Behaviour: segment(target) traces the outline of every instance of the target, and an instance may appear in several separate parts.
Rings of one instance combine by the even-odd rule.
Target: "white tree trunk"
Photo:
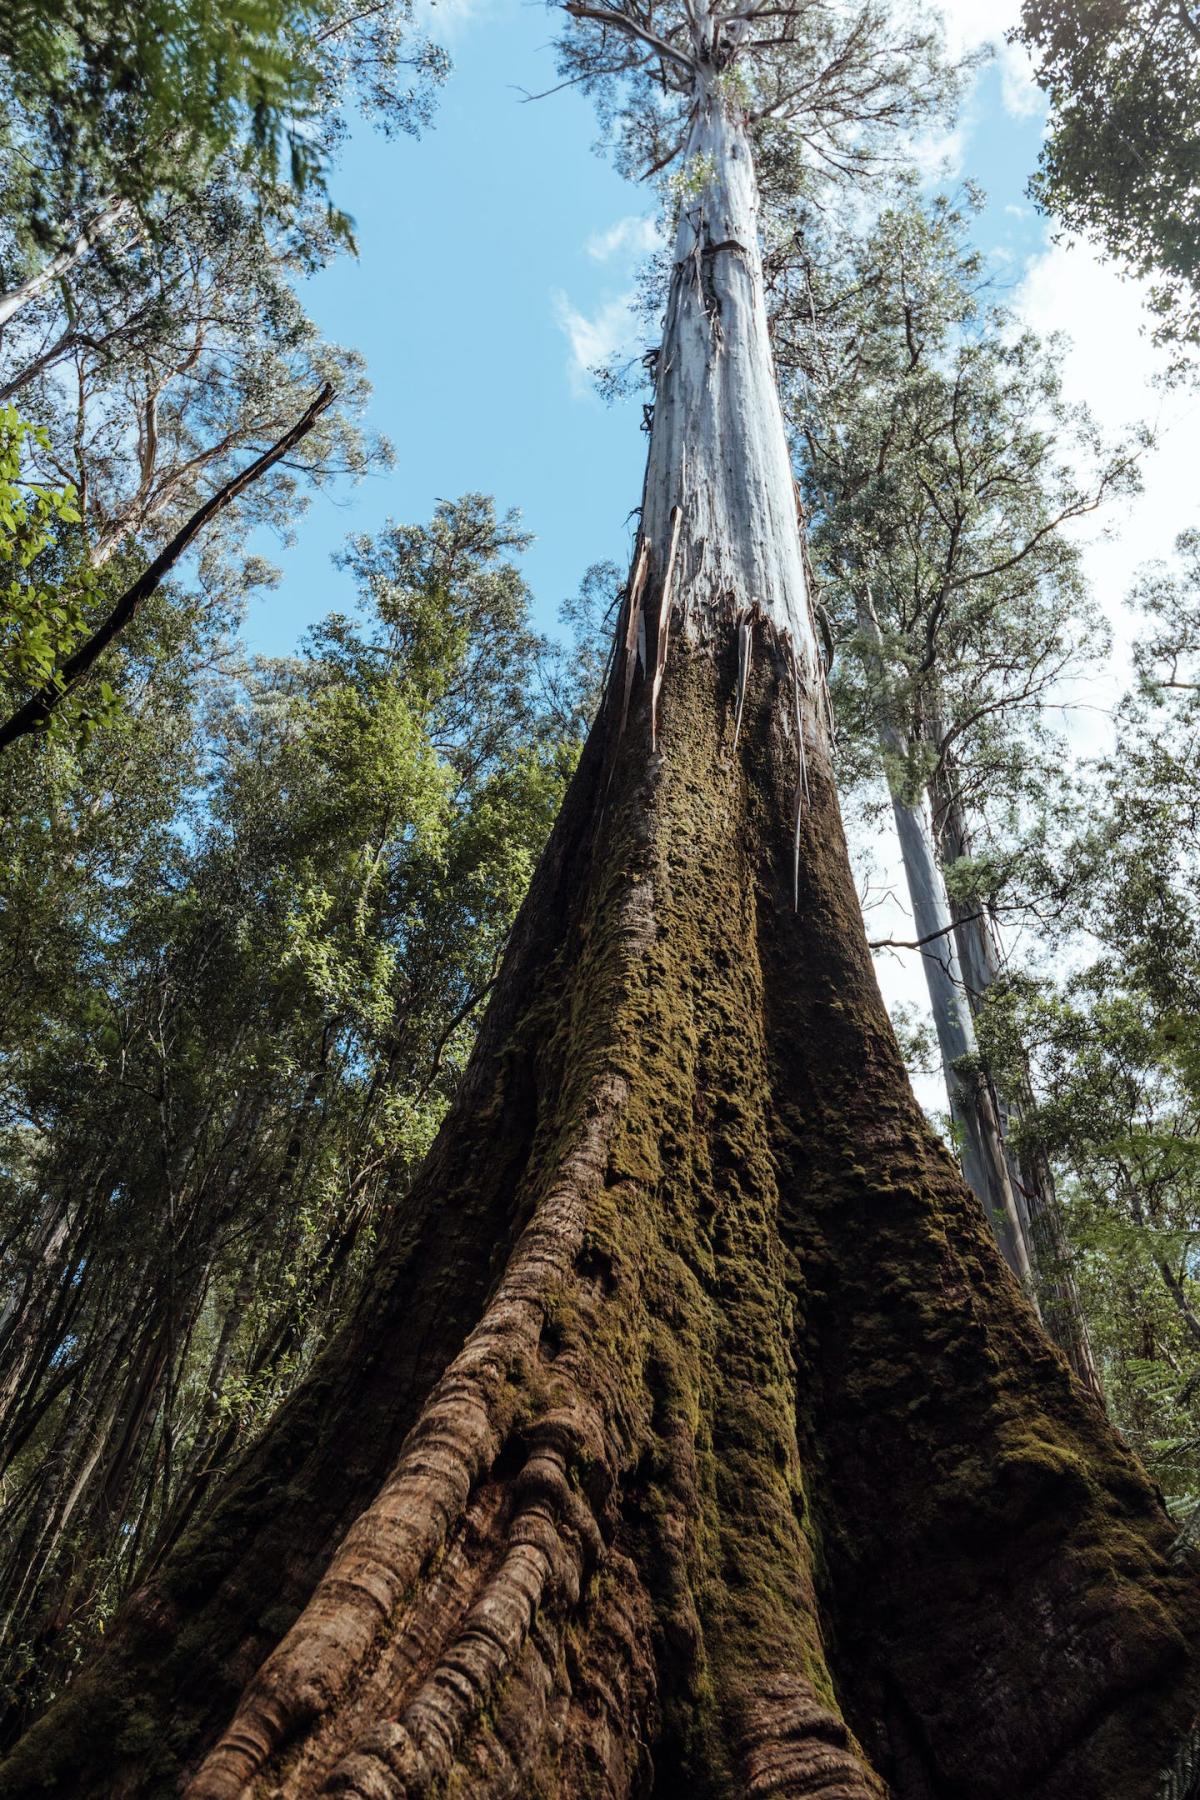
[[[964,1178],[985,1207],[1003,1255],[1036,1305],[1028,1223],[1011,1170],[990,1088],[982,1073],[957,1067],[965,1059],[975,1060],[978,1053],[971,1005],[960,965],[953,917],[936,851],[930,809],[925,795],[913,804],[893,790],[892,803],[905,874],[952,1118],[961,1131],[961,1158]],[[858,602],[858,627],[878,658],[880,684],[886,689],[880,630],[870,597],[863,593]],[[884,754],[903,759],[908,746],[895,724],[881,716],[878,727]]]
[[[24,282],[0,295],[0,331],[26,306],[53,282],[72,268],[110,231],[124,219],[132,215],[132,204],[122,199],[102,209],[73,241]]]
[[[1028,1229],[1028,1249],[1047,1326],[1081,1380],[1103,1401],[1103,1390],[1071,1262],[1068,1240],[1051,1168],[1044,1154],[1035,1150],[1019,1158],[1013,1152],[1010,1136],[1033,1094],[1028,1078],[1016,1095],[1007,1095],[989,1083],[1002,1136],[1011,1180]],[[972,1015],[978,1010],[1003,968],[1002,944],[996,922],[989,908],[977,902],[967,907],[951,903],[954,933],[962,976]],[[928,790],[928,800],[938,822],[941,867],[971,853],[968,827],[951,777]]]
[[[758,194],[751,147],[741,116],[727,106],[715,71],[703,66],[696,79],[692,121],[681,178],[683,188],[666,322],[656,373],[656,396],[642,512],[642,530],[654,575],[664,575],[678,516],[678,547],[672,563],[672,594],[685,633],[701,642],[730,621],[756,612],[790,642],[809,729],[822,730],[822,676],[805,579],[793,476],[770,343],[758,235]]]

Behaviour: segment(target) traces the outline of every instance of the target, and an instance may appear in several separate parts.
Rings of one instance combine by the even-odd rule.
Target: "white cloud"
[[[945,20],[948,47],[953,55],[960,55],[1002,40],[1004,33],[1020,22],[1021,0],[938,0]]]
[[[1059,362],[1067,399],[1086,402],[1104,428],[1115,435],[1143,421],[1155,428],[1158,442],[1142,459],[1143,492],[1086,530],[1085,567],[1093,595],[1113,626],[1114,647],[1109,666],[1090,686],[1084,707],[1109,707],[1128,685],[1130,641],[1137,624],[1123,605],[1136,572],[1149,561],[1169,554],[1175,537],[1200,516],[1194,470],[1200,465],[1200,397],[1192,390],[1165,394],[1153,384],[1165,360],[1147,335],[1146,284],[1123,275],[1085,244],[1054,244],[1031,262],[1015,298],[1018,315],[1039,333],[1064,332],[1071,338]],[[1080,713],[1072,734],[1081,750],[1099,748],[1108,733],[1103,711]]]
[[[620,349],[634,340],[636,328],[632,310],[635,295],[630,291],[602,303],[591,317],[577,309],[562,290],[556,290],[551,296],[556,322],[567,338],[570,352],[568,370],[572,391],[576,398],[585,398],[593,392],[592,370],[611,361]]]
[[[1023,45],[1003,41],[999,48],[1002,104],[1009,115],[1017,119],[1035,118],[1045,110],[1047,101],[1034,79],[1031,59]]]
[[[966,133],[960,125],[945,132],[914,138],[909,148],[909,159],[924,183],[954,182],[962,172],[966,146]]]
[[[947,45],[952,56],[959,57],[990,46],[999,65],[1002,103],[1008,115],[1020,119],[1034,117],[1045,107],[1044,99],[1032,78],[1030,60],[1022,45],[1007,43],[1006,32],[1020,22],[1021,0],[938,0],[945,22]]]
[[[657,247],[659,240],[658,224],[653,217],[630,215],[619,220],[606,229],[593,231],[586,241],[585,248],[588,255],[597,262],[606,262],[619,253],[647,254]]]

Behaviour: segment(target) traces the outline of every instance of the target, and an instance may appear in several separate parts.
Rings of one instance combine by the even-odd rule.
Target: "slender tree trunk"
[[[107,235],[124,220],[132,217],[133,210],[130,202],[122,200],[113,202],[99,211],[77,237],[22,283],[0,294],[0,332],[24,308],[56,280],[76,265]]]
[[[938,1044],[951,1115],[961,1135],[960,1154],[964,1177],[985,1208],[1003,1254],[1032,1300],[1036,1292],[1028,1220],[1013,1178],[991,1087],[979,1066],[972,1010],[960,961],[952,913],[936,852],[929,806],[924,797],[914,801],[893,788],[893,814]],[[902,764],[908,747],[901,730],[886,716],[887,673],[883,666],[882,638],[871,597],[864,587],[858,602],[858,630],[876,661],[880,694],[879,738],[884,756]]]
[[[1018,1156],[1012,1150],[1011,1137],[1033,1095],[1027,1080],[1018,1095],[1005,1095],[988,1076],[988,1086],[1003,1135],[1012,1180],[1023,1201],[1029,1222],[1031,1255],[1040,1306],[1048,1331],[1064,1352],[1078,1377],[1102,1400],[1103,1391],[1073,1270],[1067,1233],[1048,1158],[1033,1145]],[[950,909],[963,982],[973,1016],[980,1008],[1003,970],[999,930],[991,911],[977,903],[966,905],[950,899]],[[943,767],[942,777],[928,792],[944,866],[970,855],[970,838],[961,803],[954,789],[952,768]]]
[[[831,784],[778,405],[752,355],[768,370],[748,140],[701,82],[695,133],[713,147],[716,175],[681,226],[643,518],[612,685],[516,928],[463,1085],[351,1322],[110,1635],[105,1650],[0,1768],[0,1795],[89,1795],[296,1796],[781,1797],[1013,1800],[1149,1799],[1200,1701],[1198,1570],[1167,1559],[1173,1530],[1153,1489],[1045,1340],[971,1197],[913,1101],[870,967]],[[740,520],[741,539],[707,539],[719,520]],[[686,471],[663,444],[689,444]]]

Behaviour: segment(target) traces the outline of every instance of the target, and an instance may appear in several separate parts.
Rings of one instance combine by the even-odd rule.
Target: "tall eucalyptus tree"
[[[1108,1790],[1147,1800],[1200,1702],[1194,1566],[1166,1560],[1173,1532],[1154,1490],[1040,1331],[964,1185],[913,1100],[871,971],[832,788],[825,686],[767,329],[754,166],[759,140],[841,166],[863,162],[887,127],[912,123],[942,86],[924,35],[895,33],[875,8],[571,3],[563,74],[598,93],[626,157],[676,158],[679,215],[639,529],[603,707],[516,926],[467,1074],[350,1324],[109,1637],[107,1649],[6,1760],[0,1793],[146,1793],[180,1779],[193,1800],[277,1794],[803,1795],[1055,1797]]]
[[[979,1056],[974,1017],[1003,968],[998,908],[1017,907],[1022,838],[1030,831],[1064,749],[1052,728],[1055,700],[1105,642],[1086,593],[1070,524],[1136,481],[1134,453],[1104,444],[1086,413],[1063,402],[1052,353],[989,299],[984,262],[967,237],[973,202],[908,200],[884,209],[867,235],[815,242],[777,289],[775,306],[790,418],[800,440],[824,605],[844,652],[834,685],[849,774],[884,768],[953,1117],[962,1132],[963,1171],[992,1218],[1010,1264],[1044,1306],[1050,1329],[1083,1379],[1096,1383],[1047,1166],[1041,1158],[1016,1159],[1009,1140],[1021,1093],[1001,1090]]]

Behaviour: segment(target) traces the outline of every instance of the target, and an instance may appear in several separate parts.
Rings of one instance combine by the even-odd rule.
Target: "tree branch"
[[[692,76],[696,74],[696,66],[692,59],[652,31],[638,23],[626,13],[612,8],[585,4],[583,0],[564,0],[564,8],[573,18],[590,20],[612,26],[630,36],[636,37],[649,46],[658,54],[671,61]]]
[[[915,950],[948,935],[960,926],[971,923],[986,916],[982,911],[953,920],[949,925],[915,940],[896,940],[891,938],[879,940],[868,940],[868,948],[873,951],[884,948]]]
[[[144,572],[122,595],[103,622],[31,699],[22,706],[0,727],[0,751],[21,737],[44,728],[58,704],[88,674],[105,649],[133,618],[141,604],[154,592],[200,532],[240,494],[306,436],[335,398],[333,386],[328,381],[304,413],[272,447],[223,485],[211,498],[198,508]]]

